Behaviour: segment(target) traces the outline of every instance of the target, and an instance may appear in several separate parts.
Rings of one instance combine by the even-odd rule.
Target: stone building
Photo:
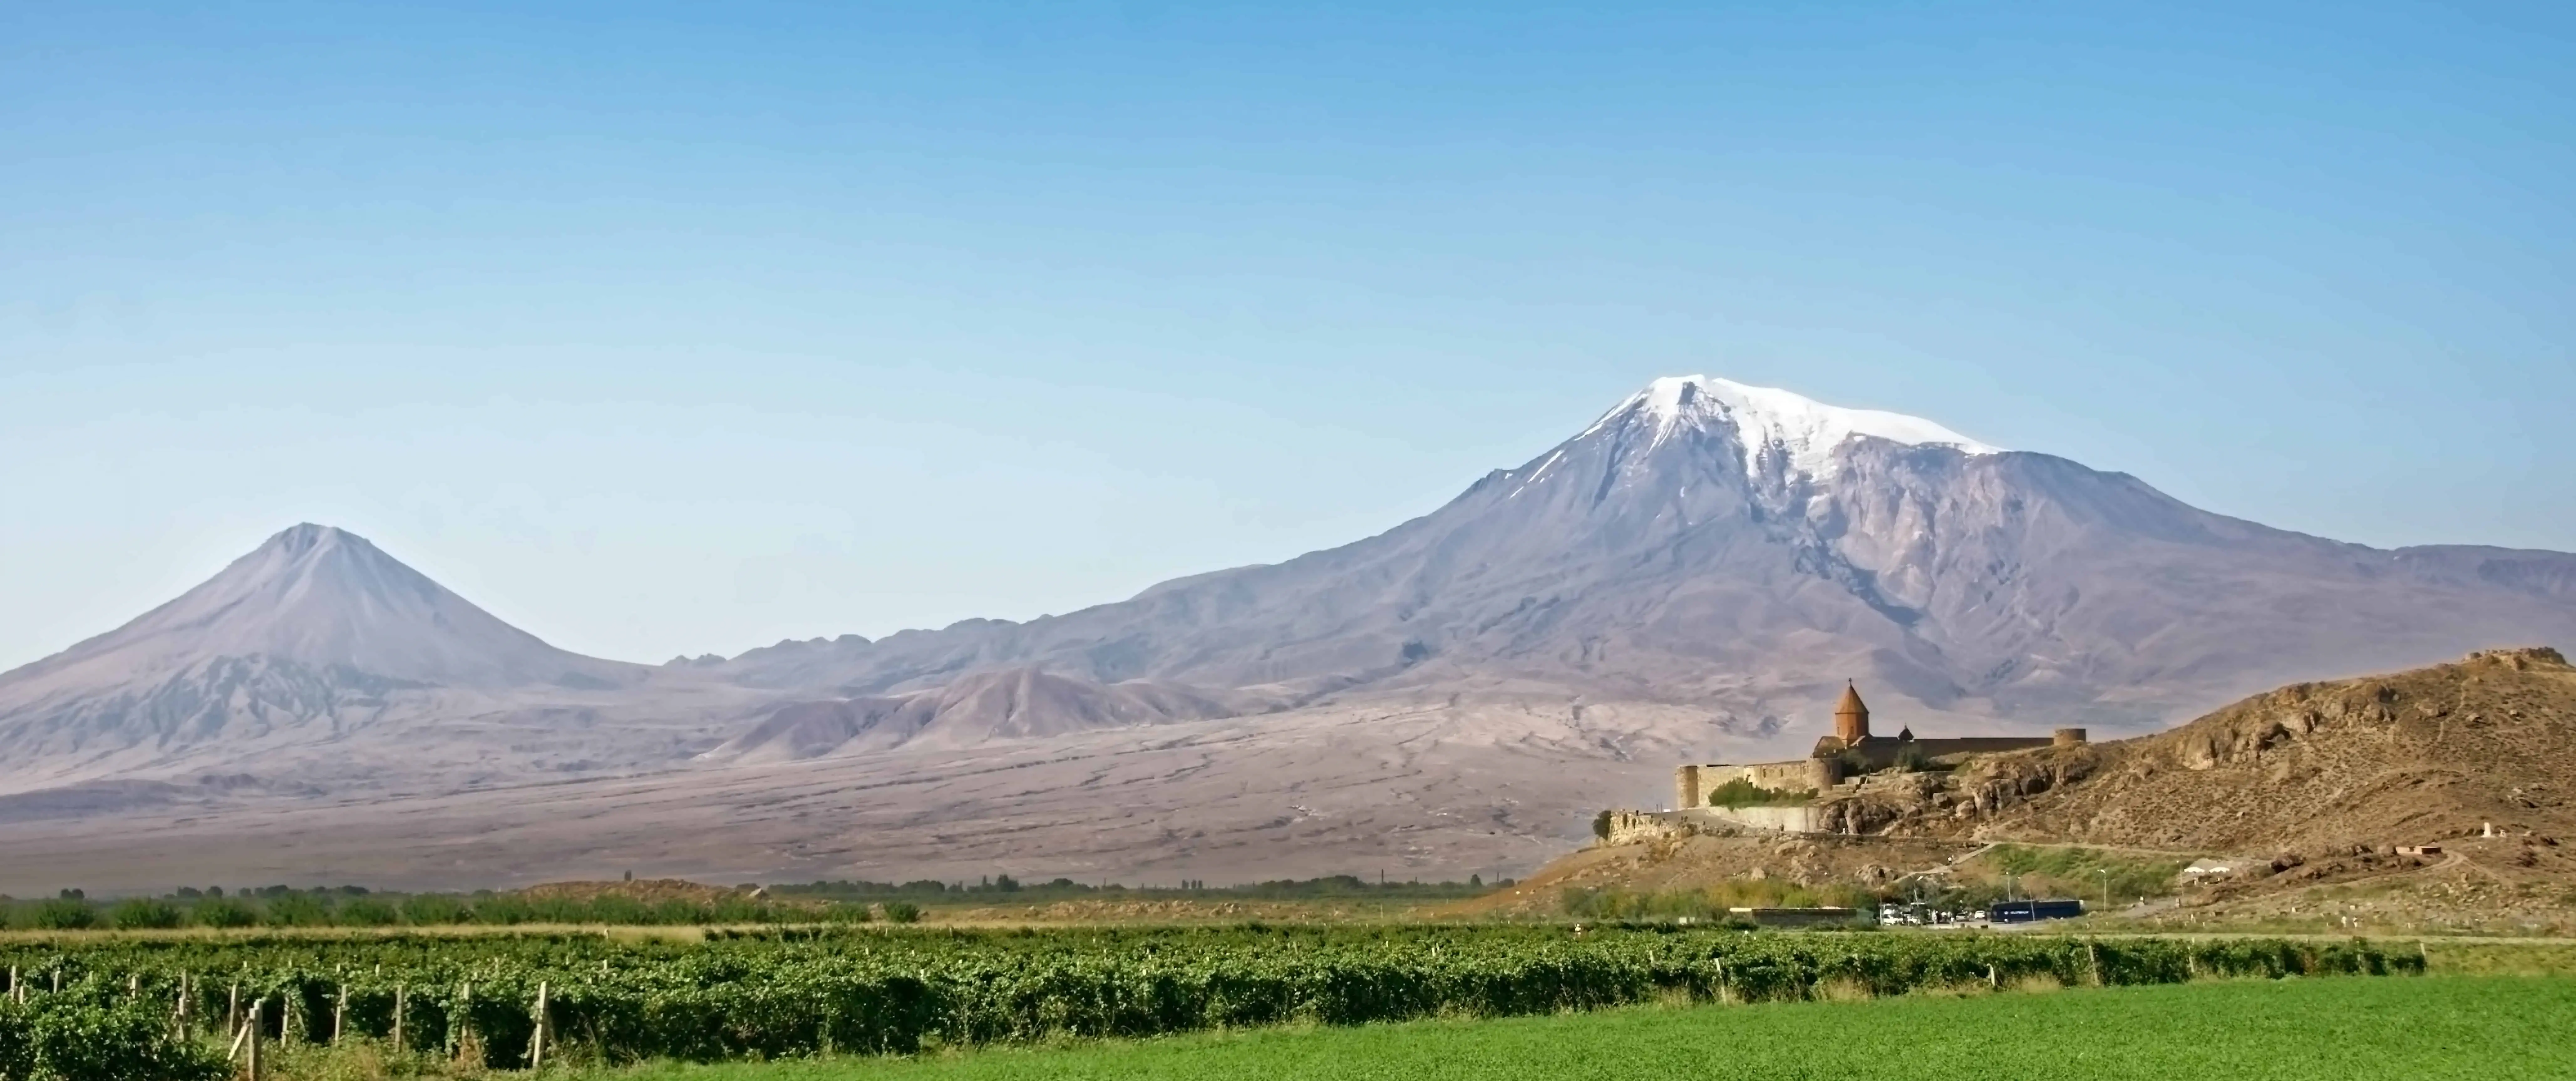
[[[1819,738],[1807,759],[1753,764],[1720,763],[1679,766],[1676,775],[1676,804],[1678,809],[1702,808],[1707,794],[1737,779],[1774,791],[1826,794],[1855,775],[1886,769],[1908,759],[1928,765],[1951,756],[2008,752],[2045,746],[2082,744],[2087,739],[2084,728],[2060,728],[2050,737],[2005,737],[1917,738],[1907,726],[1893,736],[1874,735],[1870,727],[1871,713],[1854,686],[1848,683],[1834,711],[1834,732]]]

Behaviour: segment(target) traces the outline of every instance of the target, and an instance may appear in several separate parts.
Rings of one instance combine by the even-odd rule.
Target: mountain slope
[[[704,761],[727,764],[789,761],[886,749],[918,743],[946,746],[973,746],[997,739],[1043,738],[1096,729],[1230,717],[1259,710],[1260,704],[1241,694],[1216,696],[1183,687],[1145,682],[1104,685],[1023,668],[978,674],[941,687],[905,695],[791,702],[772,708],[754,727],[700,758]]]
[[[46,759],[59,770],[152,760],[192,748],[312,726],[322,739],[382,717],[402,698],[476,699],[529,687],[607,692],[634,684],[648,670],[568,653],[507,625],[350,533],[307,523],[281,532],[204,583],[122,627],[0,676],[0,753],[21,764]]]
[[[1106,682],[1150,677],[1212,687],[1272,686],[1307,696],[1531,680],[1570,694],[1692,703],[1749,718],[1804,702],[1841,677],[1863,677],[1943,712],[2140,724],[2298,676],[2418,663],[2487,646],[2576,636],[2576,555],[2453,548],[2378,551],[2198,511],[2134,479],[2043,454],[2001,451],[1919,418],[1827,406],[1784,392],[1695,376],[1658,380],[1562,444],[1516,469],[1493,472],[1439,510],[1364,541],[1286,561],[1177,579],[1122,602],[1020,624],[981,620],[869,642],[854,637],[757,649],[713,670],[751,687],[832,686],[860,695],[927,687],[973,672],[1027,665]]]

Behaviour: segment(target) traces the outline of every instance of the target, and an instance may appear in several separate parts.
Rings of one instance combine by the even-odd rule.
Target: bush
[[[72,995],[44,995],[20,1004],[0,998],[0,1076],[31,1081],[217,1081],[230,1072],[220,1052],[211,1046],[174,1039],[160,1005],[121,1003],[104,1005]]]
[[[178,927],[182,922],[182,914],[177,907],[165,901],[148,898],[131,898],[118,903],[110,912],[110,923],[118,929],[165,929]]]
[[[49,930],[74,930],[92,927],[96,921],[96,913],[85,901],[66,898],[58,898],[38,903],[30,917],[33,927]]]
[[[462,923],[472,919],[474,914],[467,904],[455,897],[435,894],[424,894],[408,897],[402,902],[401,913],[404,922],[416,925],[438,925]]]
[[[534,920],[536,914],[531,904],[523,898],[508,894],[498,894],[481,900],[473,908],[473,917],[478,922],[487,924],[514,925]]]
[[[1595,837],[1602,840],[1607,840],[1611,831],[1612,811],[1605,809],[1596,813],[1592,823],[1592,830]]]
[[[909,902],[895,901],[884,905],[886,918],[895,924],[909,924],[917,922],[921,918],[922,911],[918,906]]]
[[[270,924],[283,927],[303,927],[324,926],[330,924],[330,913],[321,900],[309,894],[287,893],[270,899],[267,904],[267,919]]]
[[[371,897],[360,897],[341,906],[337,914],[338,921],[344,925],[357,926],[386,926],[399,922],[400,913],[390,903]]]
[[[1708,791],[1706,805],[1733,809],[1750,806],[1796,805],[1811,802],[1813,792],[1795,792],[1761,787],[1742,777],[1737,777]]]
[[[211,928],[235,928],[251,926],[259,921],[259,914],[244,902],[230,898],[214,897],[195,905],[191,914],[197,924]]]

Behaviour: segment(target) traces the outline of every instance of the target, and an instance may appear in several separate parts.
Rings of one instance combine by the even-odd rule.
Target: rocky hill
[[[2576,670],[2553,648],[2483,651],[2454,663],[2370,677],[2282,686],[2155,736],[1971,757],[1918,772],[1873,773],[1854,790],[1829,793],[1821,809],[1834,834],[1785,836],[1666,816],[1634,815],[1638,825],[1605,844],[1562,858],[1524,880],[1520,892],[1489,899],[1488,908],[1540,910],[1563,889],[1702,889],[1754,880],[1882,886],[1927,871],[1950,883],[1993,871],[1972,862],[1989,845],[2074,849],[2104,867],[2154,867],[2154,882],[2129,881],[2133,891],[2178,890],[2179,907],[2148,910],[2187,921],[2215,917],[2316,918],[2318,912],[2409,925],[2465,923],[2498,928],[2576,928],[2576,755]],[[2197,857],[2209,871],[2195,886],[2169,878]]]
[[[2249,698],[2175,729],[2146,738],[2001,756],[1975,763],[1955,778],[1960,801],[1945,814],[1911,824],[1913,829],[2175,849],[2262,852],[2421,845],[2497,832],[2576,838],[2576,672],[2555,649],[2533,648],[2479,653],[2459,662],[2381,676],[2288,686]]]

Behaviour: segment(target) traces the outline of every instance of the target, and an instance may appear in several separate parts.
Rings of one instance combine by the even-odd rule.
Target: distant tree
[[[473,906],[472,914],[475,921],[486,924],[511,925],[528,922],[534,915],[531,905],[524,899],[515,895],[497,894],[481,899]]]
[[[884,907],[886,918],[891,922],[898,924],[913,924],[921,918],[922,910],[916,905],[909,902],[896,901],[887,903]]]
[[[60,897],[37,904],[31,916],[31,922],[36,928],[50,930],[65,930],[84,929],[94,925],[97,918],[95,910],[84,900],[67,897]]]
[[[1472,874],[1467,884],[1472,888],[1481,888],[1483,885],[1480,874]]]
[[[250,926],[258,922],[259,914],[248,905],[240,900],[214,896],[193,906],[189,914],[195,923],[210,928],[234,928]]]
[[[129,898],[118,903],[109,912],[110,924],[119,929],[163,929],[179,927],[183,920],[183,915],[177,907],[166,901],[149,898]]]
[[[400,922],[400,913],[391,903],[374,897],[362,897],[341,905],[336,914],[338,922],[352,926],[385,926]]]
[[[1610,835],[1611,831],[1612,811],[1605,809],[1597,813],[1592,824],[1592,830],[1595,837],[1605,841]]]
[[[85,892],[79,888],[68,888],[60,890],[57,898],[68,900],[85,900]]]
[[[325,926],[330,923],[330,910],[312,894],[290,892],[268,899],[266,906],[267,921],[274,926],[291,927]]]
[[[401,905],[401,915],[404,922],[416,925],[438,925],[462,923],[472,918],[473,912],[465,902],[454,896],[438,894],[416,894],[404,899]]]

